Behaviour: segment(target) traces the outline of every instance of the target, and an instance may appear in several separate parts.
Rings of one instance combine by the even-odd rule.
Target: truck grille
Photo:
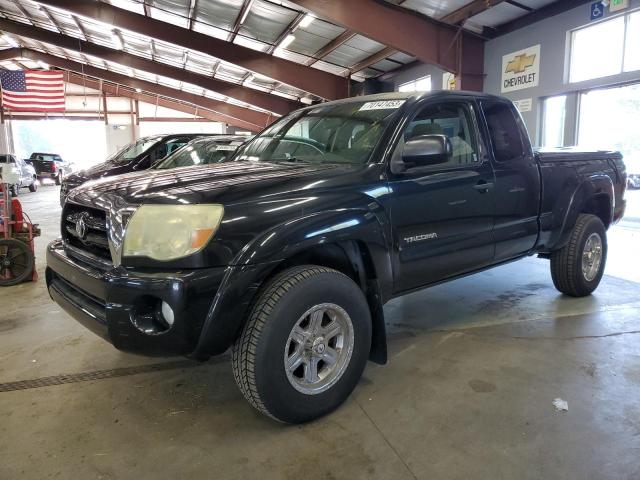
[[[63,214],[62,235],[66,242],[75,247],[99,257],[110,261],[111,259],[107,234],[106,217],[106,213],[101,210],[69,203],[64,206]]]

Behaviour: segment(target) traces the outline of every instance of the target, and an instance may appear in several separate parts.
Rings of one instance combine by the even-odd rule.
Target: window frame
[[[565,93],[565,94],[552,95],[547,97],[541,98],[540,136],[539,145],[544,148],[564,147],[566,139],[567,107],[569,95]],[[556,99],[559,98],[564,98],[560,137],[560,145],[545,145],[545,136],[548,120],[547,121],[548,102],[552,99]]]
[[[524,122],[520,113],[517,109],[514,104],[507,100],[497,99],[482,99],[480,102],[480,109],[482,113],[484,132],[490,152],[490,156],[496,165],[510,165],[525,160],[533,154],[533,148]],[[523,148],[523,152],[522,156],[507,160],[499,160],[495,154],[496,150],[490,130],[485,105],[496,104],[504,106],[512,112],[514,116],[520,119],[516,124],[517,129]]]
[[[392,142],[393,146],[389,151],[386,161],[387,167],[387,171],[394,175],[404,176],[429,174],[435,171],[440,171],[444,172],[448,171],[474,169],[481,166],[487,162],[487,145],[484,136],[481,132],[481,120],[479,116],[480,108],[476,101],[472,99],[459,98],[449,99],[433,99],[429,98],[415,104],[412,112],[399,127],[396,131]],[[417,167],[404,172],[399,172],[393,171],[394,160],[399,153],[398,152],[402,139],[407,129],[411,124],[426,108],[430,108],[438,106],[439,104],[456,105],[460,105],[466,109],[469,116],[471,133],[475,136],[475,143],[477,147],[476,155],[478,160],[474,163],[464,164],[453,164],[448,162],[429,166]]]
[[[569,40],[568,59],[566,73],[566,83],[571,84],[577,84],[632,72],[638,72],[640,69],[630,70],[626,70],[625,66],[627,58],[628,47],[627,42],[628,38],[629,20],[631,16],[636,14],[640,16],[640,9],[626,11],[619,14],[610,16],[602,20],[578,27],[569,31]],[[623,39],[621,49],[622,48],[620,65],[616,72],[603,76],[599,76],[577,80],[572,80],[573,60],[575,45],[575,36],[577,32],[583,31],[613,21],[620,19],[622,16],[624,27],[622,34]]]

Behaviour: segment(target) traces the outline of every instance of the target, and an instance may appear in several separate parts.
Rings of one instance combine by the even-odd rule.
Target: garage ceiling
[[[299,6],[305,2],[278,0],[91,0],[83,2],[64,0],[0,0],[0,17],[5,23],[0,41],[0,49],[24,48],[182,91],[218,100],[250,110],[277,116],[299,105],[347,95],[347,78],[360,82],[396,69],[417,60],[410,50],[403,52],[364,35]],[[530,15],[552,3],[548,0],[474,0],[394,0],[385,3],[406,12],[415,12],[439,28],[450,28],[444,22],[460,26],[482,36],[517,18]],[[207,38],[214,44],[224,42],[229,45],[244,47],[242,61],[234,61],[235,52],[223,59],[208,52]],[[37,68],[38,62],[17,59],[0,64],[5,68]],[[136,14],[125,29],[117,22],[131,13]],[[110,50],[92,54],[85,50],[93,44]],[[265,95],[286,99],[287,103],[270,102]],[[177,27],[188,35],[169,35]],[[286,82],[271,71],[287,73]],[[177,73],[177,69],[190,74],[189,81]],[[162,74],[152,68],[153,62],[161,66]],[[194,42],[177,40],[189,36],[194,37]],[[204,47],[190,48],[198,40]],[[142,65],[135,58],[149,61]],[[219,81],[215,85],[203,79]],[[220,88],[223,83],[234,88]]]

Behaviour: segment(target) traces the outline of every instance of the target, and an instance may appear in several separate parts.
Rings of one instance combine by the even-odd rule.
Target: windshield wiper
[[[304,160],[296,157],[290,156],[291,157],[286,157],[274,159],[270,159],[266,161],[273,162],[280,162],[299,163],[305,163],[307,164],[312,163],[308,160]]]

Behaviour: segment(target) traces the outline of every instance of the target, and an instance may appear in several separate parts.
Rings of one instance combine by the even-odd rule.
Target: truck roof
[[[480,92],[468,91],[435,90],[426,92],[389,92],[360,96],[350,97],[329,102],[313,105],[307,108],[337,104],[361,102],[414,99],[416,100],[428,97],[437,97],[441,96],[454,97],[496,99],[507,100],[503,97]]]

